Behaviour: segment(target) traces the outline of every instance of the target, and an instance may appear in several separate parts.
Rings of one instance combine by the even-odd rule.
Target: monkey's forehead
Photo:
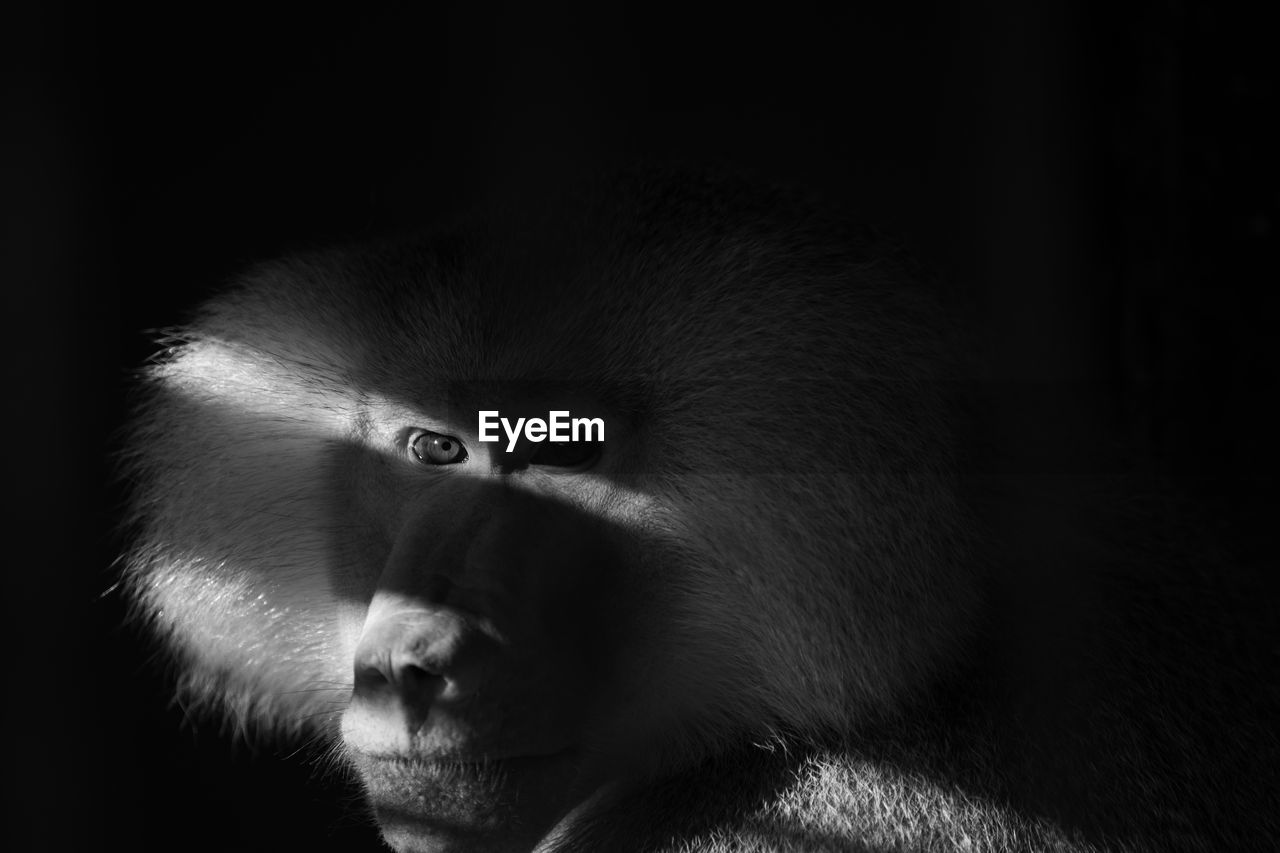
[[[515,381],[561,382],[617,397],[629,385],[797,379],[847,370],[856,375],[927,371],[934,316],[931,299],[895,260],[895,249],[875,243],[802,200],[766,190],[694,179],[644,176],[534,204],[513,204],[447,228],[286,258],[253,270],[232,290],[208,304],[195,325],[200,334],[236,341],[326,375],[349,376],[367,382],[477,383]]]

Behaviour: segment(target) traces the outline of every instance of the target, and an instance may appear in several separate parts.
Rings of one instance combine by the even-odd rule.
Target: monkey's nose
[[[433,708],[461,701],[474,690],[482,664],[476,649],[480,639],[462,614],[447,608],[430,607],[399,596],[376,596],[355,650],[354,685],[351,712],[410,739],[424,727]]]

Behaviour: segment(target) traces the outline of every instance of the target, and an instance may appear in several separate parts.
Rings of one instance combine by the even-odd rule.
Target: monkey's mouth
[[[430,760],[417,757],[383,757],[354,752],[350,756],[364,782],[368,799],[386,841],[397,850],[413,851],[486,850],[530,850],[574,803],[579,761],[574,750],[566,749],[552,754],[476,760]]]

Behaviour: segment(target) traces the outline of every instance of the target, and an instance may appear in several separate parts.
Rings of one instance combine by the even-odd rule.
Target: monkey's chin
[[[403,853],[451,853],[456,850],[471,853],[528,853],[575,802],[578,764],[573,752],[568,750],[551,755],[480,761],[428,761],[417,759],[374,757],[357,753],[351,757],[365,784],[367,796],[386,844]]]

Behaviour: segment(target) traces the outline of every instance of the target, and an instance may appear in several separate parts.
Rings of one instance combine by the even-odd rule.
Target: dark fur
[[[391,548],[382,526],[406,498],[382,482],[368,399],[429,405],[422,395],[461,383],[556,383],[607,401],[627,437],[609,446],[606,493],[557,495],[586,516],[605,516],[628,548],[627,583],[656,585],[638,630],[652,655],[642,692],[669,696],[624,713],[671,723],[645,735],[646,760],[570,813],[547,843],[564,850],[912,850],[1267,849],[1277,842],[1275,613],[1256,585],[1188,538],[1161,538],[1158,515],[1126,507],[1131,488],[1070,478],[995,476],[996,458],[971,442],[990,425],[971,392],[980,379],[926,284],[892,247],[801,196],[684,175],[636,175],[532,207],[517,205],[450,231],[296,257],[263,267],[204,308],[169,356],[152,369],[129,451],[139,535],[128,570],[139,606],[179,655],[187,694],[212,701],[237,719],[291,733],[332,730],[349,697],[352,670],[334,626],[336,601],[366,599]]]

